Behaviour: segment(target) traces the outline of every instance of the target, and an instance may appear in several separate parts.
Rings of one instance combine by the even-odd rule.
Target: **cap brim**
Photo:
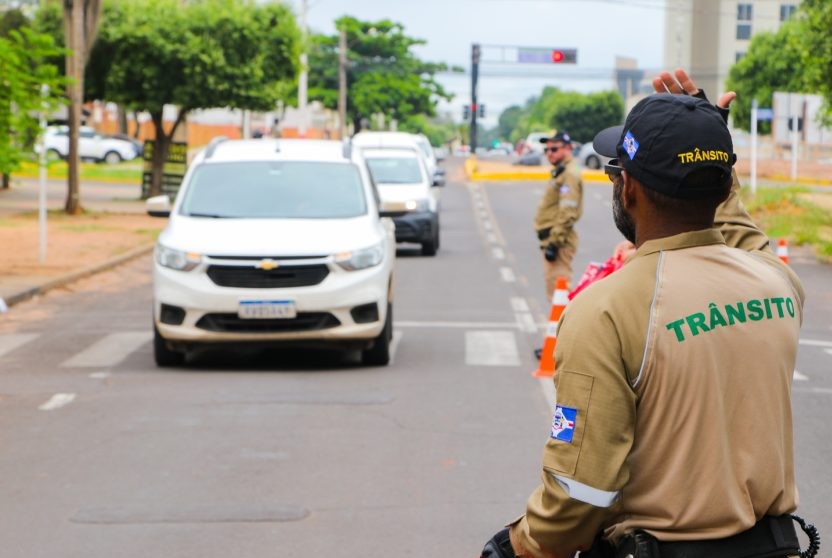
[[[596,134],[593,140],[593,149],[599,154],[606,157],[617,158],[617,148],[623,132],[624,125],[618,125],[603,130]]]
[[[541,144],[545,144],[550,141],[554,139],[553,138],[545,137],[544,138],[540,138],[539,141]]]

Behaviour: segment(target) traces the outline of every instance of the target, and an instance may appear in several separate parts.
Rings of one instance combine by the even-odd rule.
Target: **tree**
[[[518,126],[523,114],[523,109],[520,107],[515,105],[504,110],[500,115],[498,119],[498,128],[500,137],[505,138],[511,138],[513,132]]]
[[[174,134],[189,112],[201,108],[224,107],[238,109],[273,110],[278,100],[287,98],[296,75],[300,35],[294,16],[286,5],[275,3],[261,5],[231,0],[201,0],[184,3],[179,0],[121,0],[108,3],[100,35],[92,52],[87,73],[89,97],[116,102],[129,109],[149,112],[155,131],[152,158],[152,177],[150,196],[161,193],[163,166]],[[178,113],[172,126],[166,127],[163,118],[164,105],[175,105]]]
[[[407,120],[398,127],[399,131],[424,134],[433,146],[440,146],[445,144],[457,137],[459,133],[456,124],[451,120],[444,120],[430,119],[423,115],[415,115]]]
[[[553,98],[551,124],[554,128],[567,131],[575,141],[584,143],[592,140],[600,130],[621,123],[624,117],[624,105],[618,93],[610,91],[585,94],[566,92]]]
[[[799,19],[784,23],[776,32],[762,32],[754,35],[747,52],[738,62],[731,67],[726,83],[726,89],[737,92],[738,96],[731,106],[733,125],[739,129],[750,130],[750,115],[753,100],[757,101],[760,107],[771,107],[774,91],[809,92],[808,85],[805,77],[806,71],[803,61],[803,47],[801,43],[802,23]],[[760,133],[770,133],[770,123],[764,122],[760,124]]]
[[[69,126],[68,175],[68,192],[65,209],[68,214],[77,214],[81,212],[79,178],[79,167],[80,163],[79,144],[82,105],[84,98],[84,72],[90,50],[95,40],[102,8],[101,0],[64,0],[63,24],[65,41],[68,48],[66,56],[67,93],[69,98],[69,107],[68,122]]]
[[[53,111],[61,100],[62,81],[57,67],[43,61],[50,56],[54,56],[60,52],[49,35],[38,34],[24,26],[17,30],[10,30],[7,37],[0,37],[0,171],[3,188],[9,188],[9,177],[31,153],[34,141],[39,133],[38,114],[42,111]],[[48,86],[46,97],[42,93],[42,86]]]
[[[426,41],[405,36],[403,25],[387,20],[366,22],[350,17],[343,17],[336,21],[336,28],[345,30],[347,39],[347,114],[357,133],[362,127],[362,120],[380,112],[402,123],[417,115],[434,116],[439,99],[451,100],[452,96],[434,79],[435,73],[449,69],[446,65],[421,61],[410,51],[412,46],[423,45]],[[336,109],[338,96],[338,36],[311,35],[310,40],[309,64],[310,68],[309,96],[322,102],[327,108]]]
[[[832,69],[832,35],[830,31],[832,27],[832,5],[826,0],[805,0],[801,4],[799,10],[804,17],[800,35],[803,59],[805,65],[807,86],[810,91],[820,93],[824,98],[825,124],[832,125],[832,83],[828,80]]]

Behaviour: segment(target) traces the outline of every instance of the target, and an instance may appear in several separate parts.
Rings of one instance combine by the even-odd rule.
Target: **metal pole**
[[[39,227],[39,263],[44,264],[46,260],[47,244],[47,156],[45,140],[46,126],[46,98],[48,97],[49,89],[45,84],[41,86],[41,94],[43,102],[39,120],[40,132],[39,181],[39,203],[38,207]]]
[[[306,134],[307,122],[308,88],[308,79],[307,30],[307,18],[308,0],[302,0],[301,7],[301,43],[300,66],[300,71],[298,83],[298,107],[300,115],[299,136],[303,138]]]
[[[798,116],[792,116],[791,123],[792,121],[791,140],[792,138],[791,147],[792,154],[791,165],[791,180],[794,181],[797,179],[798,167]]]
[[[471,105],[470,146],[472,156],[476,153],[477,141],[477,112],[478,108],[477,99],[478,73],[478,68],[480,61],[481,49],[479,44],[472,44],[472,78],[471,101]]]
[[[346,72],[347,62],[347,44],[346,29],[341,29],[339,33],[339,87],[338,104],[339,118],[341,131],[340,136],[342,139],[346,137],[346,132],[347,128],[346,124],[347,86],[347,76]]]
[[[757,187],[757,171],[758,129],[758,103],[756,99],[752,99],[751,118],[751,152],[750,157],[751,161],[750,176],[750,185],[752,194],[755,195]]]

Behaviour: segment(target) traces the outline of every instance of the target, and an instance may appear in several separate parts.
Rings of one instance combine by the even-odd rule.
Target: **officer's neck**
[[[713,216],[706,218],[692,218],[683,220],[669,219],[664,215],[661,215],[659,209],[653,208],[645,216],[636,218],[636,240],[635,244],[637,248],[646,242],[672,236],[679,234],[712,228],[714,225]]]

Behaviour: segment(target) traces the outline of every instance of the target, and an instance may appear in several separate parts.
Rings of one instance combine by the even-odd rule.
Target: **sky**
[[[464,67],[466,74],[457,75],[439,74],[438,81],[456,97],[449,103],[441,102],[437,110],[460,120],[463,105],[470,102],[471,86],[470,70],[471,44],[484,45],[478,90],[479,103],[486,105],[485,125],[494,126],[501,111],[512,105],[522,105],[530,97],[537,96],[546,85],[583,92],[614,89],[612,70],[617,56],[636,58],[639,67],[654,70],[662,66],[665,6],[665,0],[308,0],[307,25],[311,32],[335,34],[334,21],[344,14],[366,21],[389,19],[402,24],[406,35],[426,40],[427,44],[413,49],[419,59]],[[579,62],[575,65],[546,65],[495,62],[506,56],[516,58],[515,52],[502,47],[577,48]],[[302,0],[287,0],[299,15]]]

